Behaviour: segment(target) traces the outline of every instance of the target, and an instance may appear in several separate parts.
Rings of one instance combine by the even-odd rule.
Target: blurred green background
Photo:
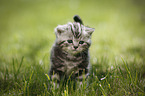
[[[0,67],[0,72],[3,73],[6,68],[11,69],[13,59],[17,58],[19,62],[24,55],[24,62],[23,67],[30,66],[35,63],[35,64],[39,64],[45,66],[44,68],[48,73],[50,51],[55,39],[54,29],[57,25],[61,24],[65,24],[68,22],[73,21],[73,16],[77,14],[81,17],[85,25],[95,28],[95,31],[92,36],[92,45],[90,49],[91,59],[91,63],[94,64],[100,58],[104,57],[109,59],[108,65],[113,63],[111,62],[117,59],[117,60],[121,60],[120,57],[122,57],[126,60],[130,61],[136,59],[140,62],[144,62],[145,58],[145,0],[0,0]]]

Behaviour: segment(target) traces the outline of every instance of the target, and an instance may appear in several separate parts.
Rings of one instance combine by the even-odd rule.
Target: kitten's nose
[[[78,47],[79,46],[74,46],[74,49],[77,49]]]

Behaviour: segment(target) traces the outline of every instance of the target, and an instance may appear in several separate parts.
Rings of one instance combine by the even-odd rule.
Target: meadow
[[[11,96],[15,95],[22,96],[20,95],[29,96],[37,95],[40,96],[103,96],[145,96],[145,6],[145,2],[142,0],[60,0],[12,0],[0,0],[0,95],[5,96],[9,95]],[[73,16],[77,14],[83,19],[84,24],[95,28],[95,31],[92,36],[92,44],[90,48],[90,61],[91,63],[90,76],[87,81],[83,80],[83,85],[74,89],[73,90],[73,85],[68,86],[64,86],[63,90],[61,89],[54,90],[52,86],[51,91],[52,92],[48,91],[48,87],[49,77],[47,76],[50,66],[50,54],[51,48],[55,40],[54,28],[58,25],[65,24],[68,22],[73,22]]]

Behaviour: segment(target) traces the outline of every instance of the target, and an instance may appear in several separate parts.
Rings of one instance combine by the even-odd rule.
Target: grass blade
[[[15,65],[15,61],[13,57],[13,71],[15,81],[17,78],[16,70]]]
[[[121,58],[124,64],[126,70],[129,76],[131,82],[133,85],[133,82],[131,74],[127,66],[127,65],[122,57]]]
[[[50,81],[50,76],[49,78],[48,74],[45,74],[48,80]]]
[[[24,56],[22,58],[18,69],[16,75],[18,75],[23,62]]]
[[[105,91],[101,84],[98,85],[100,86],[103,96],[107,96],[106,95]]]

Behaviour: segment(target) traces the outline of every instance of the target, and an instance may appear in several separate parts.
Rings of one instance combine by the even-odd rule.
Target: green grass
[[[20,95],[29,96],[36,95],[75,96],[96,96],[107,95],[120,96],[124,95],[143,96],[145,95],[145,31],[145,16],[144,12],[145,10],[144,6],[145,2],[142,0],[135,1],[135,0],[82,0],[64,0],[60,1],[56,0],[12,0],[1,0],[0,3],[0,70],[0,95]],[[64,24],[72,20],[73,22],[72,17],[77,14],[83,19],[85,25],[88,25],[95,28],[95,31],[92,36],[92,44],[90,50],[90,59],[91,65],[90,76],[87,81],[83,81],[83,86],[79,87],[77,85],[74,91],[72,82],[70,82],[69,86],[65,86],[62,88],[55,90],[51,86],[52,92],[48,91],[48,85],[49,79],[46,74],[48,73],[50,65],[49,61],[50,53],[51,48],[55,40],[54,28],[59,24]]]

